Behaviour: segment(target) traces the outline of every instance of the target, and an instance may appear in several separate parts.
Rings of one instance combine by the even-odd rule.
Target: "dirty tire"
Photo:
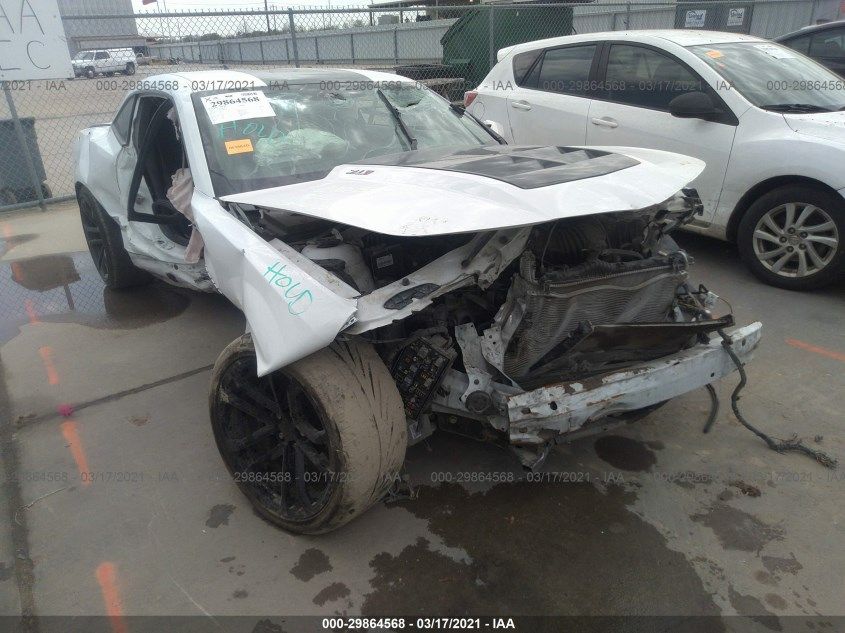
[[[740,222],[737,235],[738,249],[745,263],[754,275],[767,284],[791,290],[808,290],[823,287],[837,280],[845,271],[845,201],[834,193],[808,186],[785,186],[773,190],[762,196],[752,204]],[[798,225],[803,210],[810,207],[817,207],[803,224],[810,229],[829,223],[834,227],[830,230],[804,233]],[[780,257],[772,254],[781,247],[793,247],[794,257],[788,260],[779,273],[772,269]],[[794,224],[792,235],[785,230],[777,233],[775,229],[786,229],[786,205],[793,205]],[[803,245],[804,260],[810,267],[807,274],[800,275],[797,270],[799,249]],[[758,239],[760,229],[774,238],[798,241],[794,246],[789,240],[782,244]],[[823,254],[825,262],[824,266],[816,266],[806,249],[812,247],[815,255]],[[830,240],[834,238],[839,241],[833,249],[816,240]],[[801,239],[801,234],[810,237],[808,243]],[[768,226],[764,224],[767,218],[772,219]],[[763,252],[759,254],[755,247]]]
[[[134,75],[136,71],[136,69],[135,64],[134,64],[130,62],[128,63],[127,63],[123,72],[124,75],[129,76]]]
[[[136,267],[131,261],[124,247],[120,228],[116,221],[108,215],[87,189],[81,186],[77,193],[77,200],[79,205],[83,231],[96,268],[107,287],[114,290],[135,286],[150,282],[152,278],[148,273]]]
[[[371,345],[356,341],[338,342],[265,377],[255,376],[255,353],[251,336],[246,333],[226,347],[215,363],[209,401],[211,422],[215,440],[228,470],[261,517],[290,532],[304,534],[325,533],[336,529],[358,516],[383,497],[403,463],[407,441],[407,429],[402,401],[389,372]],[[293,420],[295,415],[290,392],[299,389],[308,406],[310,430],[323,429],[326,443],[322,447],[329,461],[325,480],[329,482],[318,501],[294,511],[300,480],[304,479],[301,467],[288,478],[284,457],[289,455],[287,446],[308,441],[305,436],[277,419],[267,410],[260,411],[259,433],[271,423],[278,425],[260,450],[243,457],[245,440],[251,441],[257,434],[238,432],[243,420],[252,417],[234,404],[228,391],[234,388],[243,397],[232,377],[254,382],[251,394],[269,381],[276,386],[262,392],[273,396],[276,402],[285,401],[284,420]],[[245,473],[244,462],[255,462],[255,453],[274,455],[270,461],[260,461],[261,467]],[[277,484],[278,490],[262,482],[248,481],[279,473],[285,485]],[[255,412],[256,400],[247,394],[248,408]],[[246,378],[242,378],[239,367],[247,368]],[[292,435],[298,438],[291,442],[284,440]]]
[[[89,67],[85,69],[84,73],[87,78],[92,79],[96,76],[96,73],[94,69]]]

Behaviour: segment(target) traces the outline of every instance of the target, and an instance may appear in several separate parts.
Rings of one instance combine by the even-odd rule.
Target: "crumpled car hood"
[[[385,234],[400,236],[426,236],[473,232],[532,225],[582,215],[640,209],[665,201],[692,181],[705,169],[702,161],[682,155],[651,149],[606,147],[598,148],[563,148],[527,146],[486,146],[449,153],[431,151],[405,152],[338,166],[319,180],[224,196],[224,201],[302,214]]]
[[[822,112],[824,113],[801,114],[792,114],[784,115],[784,119],[789,127],[797,133],[835,142],[845,143],[845,112]]]

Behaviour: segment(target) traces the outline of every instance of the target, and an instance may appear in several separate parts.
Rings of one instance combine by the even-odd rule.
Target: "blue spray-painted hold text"
[[[297,317],[307,311],[310,306],[313,302],[313,296],[310,290],[303,288],[299,281],[294,281],[290,275],[285,273],[286,265],[276,261],[266,269],[264,276],[271,284],[285,290],[281,293],[286,301],[289,313]]]

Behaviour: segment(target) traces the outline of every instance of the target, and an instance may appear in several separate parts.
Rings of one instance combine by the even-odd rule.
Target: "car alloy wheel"
[[[775,207],[761,216],[755,227],[753,235],[753,250],[760,263],[768,270],[780,276],[790,278],[801,278],[818,273],[827,267],[833,259],[838,249],[840,236],[833,218],[823,209],[810,203],[790,202]]]
[[[333,475],[337,468],[329,437],[318,412],[303,388],[295,379],[279,371],[257,378],[254,356],[241,356],[229,365],[220,379],[220,406],[218,410],[223,436],[218,443],[224,458],[237,482],[262,506],[283,520],[296,523],[305,522],[319,514],[329,500],[337,479]]]

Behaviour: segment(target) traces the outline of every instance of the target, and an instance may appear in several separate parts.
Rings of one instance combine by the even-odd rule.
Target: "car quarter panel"
[[[207,269],[218,290],[244,312],[255,345],[258,375],[262,376],[328,346],[342,329],[353,320],[357,305],[353,299],[343,298],[298,267],[288,258],[223,209],[216,200],[196,191],[191,202],[196,221],[205,243],[205,260]]]
[[[743,196],[759,184],[775,178],[801,178],[815,180],[835,190],[845,187],[845,174],[842,169],[845,143],[803,135],[790,128],[786,123],[784,115],[765,111],[754,108],[741,118],[737,133],[734,150],[729,161],[721,199],[711,226],[701,231],[725,239],[730,219]]]
[[[111,126],[106,124],[85,129],[79,133],[76,143],[76,181],[83,183],[108,213],[114,217],[121,206],[119,189],[117,185],[117,157],[122,147],[112,131]]]

